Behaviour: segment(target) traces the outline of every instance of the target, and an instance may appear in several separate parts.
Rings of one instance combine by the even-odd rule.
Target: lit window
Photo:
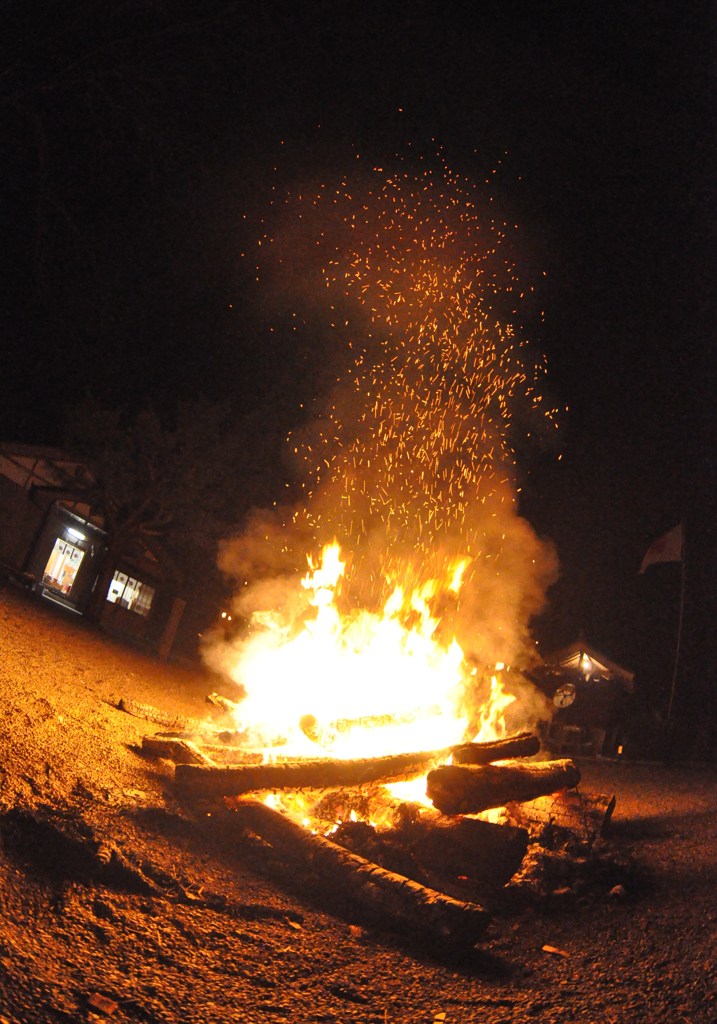
[[[43,573],[43,584],[68,596],[85,553],[82,550],[67,542],[57,538]]]
[[[115,603],[128,610],[147,617],[149,613],[155,593],[154,588],[123,573],[115,571],[107,596],[107,602]]]

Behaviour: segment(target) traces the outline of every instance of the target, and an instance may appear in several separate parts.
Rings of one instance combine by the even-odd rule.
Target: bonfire
[[[507,225],[486,217],[486,198],[442,164],[417,176],[375,168],[369,188],[339,187],[287,198],[282,214],[305,231],[306,272],[324,287],[340,367],[334,389],[310,423],[287,439],[304,471],[297,505],[257,513],[241,536],[224,544],[220,564],[239,584],[231,618],[244,625],[236,635],[210,638],[205,656],[234,686],[233,694],[213,697],[227,713],[226,744],[171,737],[152,741],[178,760],[176,790],[184,800],[221,802],[243,829],[286,851],[289,858],[318,866],[323,884],[395,920],[448,937],[473,940],[484,931],[488,915],[476,898],[482,886],[504,884],[518,867],[527,849],[528,831],[500,819],[503,807],[576,788],[580,776],[573,762],[541,759],[536,723],[550,712],[523,672],[538,660],[528,627],[556,573],[553,550],[519,514],[516,451],[530,434],[556,428],[556,411],[541,399],[542,359],[533,359],[522,327],[502,315],[528,294],[507,251]],[[287,254],[281,230],[265,229],[260,250],[280,273]]]

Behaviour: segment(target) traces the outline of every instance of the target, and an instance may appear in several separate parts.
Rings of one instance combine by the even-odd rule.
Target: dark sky
[[[679,597],[679,569],[663,565],[638,578],[640,559],[652,539],[684,519],[698,565],[690,606],[714,610],[714,373],[710,311],[714,154],[713,84],[714,4],[689,2],[574,3],[455,2],[167,3],[152,0],[52,3],[20,0],[3,4],[0,116],[6,164],[2,179],[3,378],[0,435],[8,440],[59,442],[62,408],[89,390],[110,403],[167,402],[198,390],[233,398],[239,408],[272,408],[282,425],[290,425],[307,366],[297,368],[295,341],[263,333],[241,260],[272,183],[289,184],[340,174],[356,150],[370,160],[443,148],[451,167],[478,181],[501,160],[496,189],[520,225],[526,263],[548,273],[540,292],[545,318],[530,337],[548,356],[550,392],[569,409],[562,431],[563,461],[541,460],[527,469],[523,510],[538,530],[556,542],[564,570],[540,628],[547,644],[569,642],[580,629],[617,659],[638,670],[658,633],[668,668]],[[715,665],[705,626],[695,626],[689,644]]]

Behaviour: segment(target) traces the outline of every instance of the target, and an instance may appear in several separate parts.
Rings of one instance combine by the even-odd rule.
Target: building
[[[86,466],[55,447],[0,443],[0,575],[79,615],[84,614],[99,584],[109,546],[101,515],[93,514],[83,494],[93,482]],[[174,642],[185,610],[185,600],[175,594],[158,561],[147,551],[138,557],[124,556],[112,570],[100,619],[101,624],[109,633],[149,647],[166,657]]]
[[[552,720],[543,724],[543,739],[546,747],[555,755],[576,755],[615,756],[620,753],[630,699],[634,686],[634,674],[610,659],[582,638],[569,646],[546,657],[540,669],[531,674],[534,682],[551,701],[555,710]]]

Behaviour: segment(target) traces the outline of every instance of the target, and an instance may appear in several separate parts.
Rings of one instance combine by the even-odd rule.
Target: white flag
[[[639,572],[643,573],[650,565],[666,562],[681,562],[683,555],[683,525],[679,524],[656,540],[645,553]]]

